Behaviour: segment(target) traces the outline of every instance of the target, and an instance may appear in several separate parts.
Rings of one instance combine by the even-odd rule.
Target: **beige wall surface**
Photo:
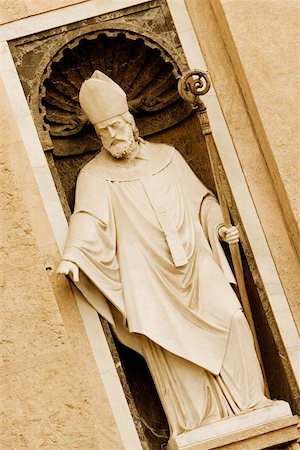
[[[252,197],[284,289],[296,323],[300,331],[300,265],[294,248],[290,240],[284,215],[276,193],[271,175],[264,156],[258,144],[245,100],[236,76],[235,68],[229,56],[224,42],[223,35],[218,25],[215,14],[210,2],[206,0],[185,0],[197,36],[201,47],[226,121],[232,138]],[[294,169],[296,161],[290,161]],[[292,98],[298,95],[295,91]],[[295,191],[298,186],[292,187]],[[288,154],[287,159],[292,157]]]
[[[300,134],[299,109],[300,91],[299,81],[300,65],[299,52],[300,4],[298,0],[211,0],[227,49],[235,69],[255,130],[256,134],[274,183],[275,189],[279,198],[292,239],[300,257],[300,240],[299,231],[300,209]]]
[[[67,6],[75,4],[84,2],[84,0],[56,0],[52,1],[46,0],[0,0],[0,24],[11,22],[17,20],[34,15],[61,8]]]
[[[1,184],[0,210],[1,258],[0,262],[1,316],[1,353],[2,359],[0,368],[1,406],[0,449],[42,448],[119,449],[123,448],[107,397],[102,384],[69,284],[64,277],[54,275],[59,256],[32,172],[28,161],[2,85],[0,85],[0,112],[1,158],[0,162]]]

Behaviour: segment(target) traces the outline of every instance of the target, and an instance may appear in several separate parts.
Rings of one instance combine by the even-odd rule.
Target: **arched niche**
[[[78,102],[78,95],[82,82],[91,76],[94,70],[100,70],[119,84],[126,92],[130,110],[134,116],[141,135],[148,140],[174,144],[183,155],[197,175],[214,191],[214,186],[206,147],[194,110],[180,98],[177,88],[178,79],[186,67],[174,59],[169,50],[153,40],[132,31],[116,29],[102,30],[79,36],[59,48],[45,66],[40,80],[38,102],[34,103],[34,95],[31,100],[31,108],[36,110],[41,137],[45,145],[46,154],[67,218],[73,210],[76,179],[79,171],[97,152],[101,151],[101,144],[87,118],[83,113]],[[107,323],[101,319],[111,351],[115,361],[124,390],[134,417],[136,409],[139,417],[135,424],[141,431],[151,449],[159,449],[168,439],[168,426],[150,375],[146,366],[141,357],[123,346],[115,339]]]

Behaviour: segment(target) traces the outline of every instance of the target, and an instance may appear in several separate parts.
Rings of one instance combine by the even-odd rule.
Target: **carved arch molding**
[[[83,153],[95,150],[99,147],[99,143],[87,118],[82,112],[78,100],[79,89],[83,81],[91,76],[95,69],[99,69],[119,84],[127,94],[130,111],[134,114],[141,135],[147,136],[175,125],[187,117],[191,112],[189,105],[182,101],[177,91],[177,81],[181,71],[174,59],[156,42],[136,33],[117,29],[85,34],[71,41],[61,49],[50,62],[41,79],[39,101],[39,107],[44,130],[48,131],[51,137],[54,149],[53,154],[59,156],[65,156]]]

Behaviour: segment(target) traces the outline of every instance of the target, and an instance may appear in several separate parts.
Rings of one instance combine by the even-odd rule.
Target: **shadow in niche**
[[[259,295],[259,290],[261,290],[260,281],[256,282],[253,277],[243,249],[241,249],[241,255],[247,291],[251,302],[251,309],[261,353],[264,364],[265,371],[271,398],[274,399],[287,401],[290,405],[295,414],[299,414],[300,403],[299,392],[293,391],[291,388],[293,381],[287,377],[287,370],[285,367],[288,363],[286,352],[281,340],[279,331],[271,309],[269,305],[264,298],[266,294]],[[255,263],[254,257],[249,258]]]
[[[122,344],[114,337],[115,344],[123,369],[126,374],[126,380],[134,400],[137,411],[141,420],[144,433],[151,450],[160,450],[164,448],[168,441],[169,437],[169,429],[166,417],[159,398],[153,381],[145,360],[139,354]]]

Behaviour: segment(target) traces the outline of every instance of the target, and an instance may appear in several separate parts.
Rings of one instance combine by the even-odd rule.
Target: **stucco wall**
[[[299,73],[300,66],[298,37],[300,22],[300,3],[296,0],[211,0],[212,4],[229,54],[235,69],[254,127],[257,137],[267,164],[293,241],[300,256],[299,222],[300,218],[300,169],[299,84]]]
[[[244,174],[259,217],[295,320],[300,330],[300,270],[299,261],[294,247],[295,239],[291,237],[290,223],[282,207],[282,202],[278,194],[278,186],[274,184],[274,175],[267,164],[266,159],[258,138],[258,131],[254,129],[252,117],[245,98],[238,75],[239,69],[231,58],[224,37],[224,31],[220,28],[216,13],[210,1],[204,0],[185,0],[197,36],[204,55],[226,121],[238,155]],[[269,97],[265,92],[262,104],[266,104],[266,110],[270,113],[264,119],[269,130],[271,143],[280,138],[287,154],[282,160],[295,176],[297,172],[295,161],[295,146],[281,136],[277,129],[277,117],[273,119],[272,108],[268,102],[274,105],[272,94],[268,89]],[[255,33],[255,21],[253,17],[253,23],[244,40],[244,50],[247,54],[253,42],[259,42]],[[253,52],[248,56],[253,67],[259,66],[262,56]],[[275,85],[278,81],[275,63],[267,67],[268,73],[268,79],[276,79]],[[294,182],[289,184],[291,191],[295,197],[299,186],[294,177]],[[294,102],[298,94],[297,90],[292,90],[289,94],[289,102]],[[226,5],[243,4],[253,4],[265,2],[233,1]],[[288,119],[292,128],[296,130],[295,117],[291,114]],[[244,15],[239,15],[239,29],[244,30],[243,23]],[[268,28],[268,18],[259,17],[258,21],[261,25],[265,19],[265,27]],[[277,163],[275,150],[271,155],[273,159]],[[281,184],[286,183],[282,172]],[[251,90],[249,95],[256,96],[255,92]],[[290,59],[290,67],[296,68]],[[268,140],[269,151],[273,150]],[[285,126],[283,121],[281,131]],[[276,33],[272,39],[276,40]],[[274,46],[271,41],[270,47]],[[291,211],[292,207],[287,206]]]
[[[60,257],[59,256],[29,163],[26,157],[2,84],[0,88],[1,182],[1,216],[0,220],[1,242],[1,357],[1,401],[2,417],[0,448],[50,448],[119,449],[123,448],[105,392],[72,294],[67,280],[54,274]]]
[[[61,8],[67,6],[84,2],[81,0],[56,0],[52,2],[48,0],[0,0],[0,24],[2,24],[10,22],[34,15]]]

